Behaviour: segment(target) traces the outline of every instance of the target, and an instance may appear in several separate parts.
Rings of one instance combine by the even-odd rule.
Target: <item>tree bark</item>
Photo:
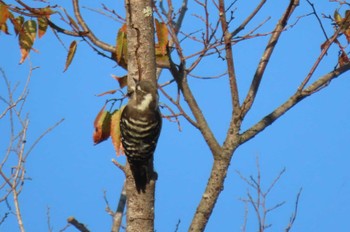
[[[225,156],[227,157],[215,160],[211,172],[210,177],[207,184],[206,188],[199,205],[198,206],[194,217],[190,226],[189,231],[194,232],[199,232],[204,231],[209,219],[211,215],[219,195],[223,189],[224,185],[224,181],[226,177],[231,158],[233,153]]]
[[[152,80],[156,85],[156,68],[155,53],[154,36],[153,3],[151,0],[126,0],[125,3],[127,15],[127,33],[128,55],[127,61],[128,75],[128,87],[135,85],[134,80]],[[127,232],[154,232],[154,204],[155,200],[154,196],[155,190],[155,174],[151,181],[147,185],[145,191],[138,192],[135,185],[135,181],[131,172],[129,164],[125,166],[126,178],[127,210]],[[153,171],[153,159],[150,163],[150,167]]]

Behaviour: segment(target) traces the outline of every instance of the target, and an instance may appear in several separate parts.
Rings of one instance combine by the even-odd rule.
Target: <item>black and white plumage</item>
[[[142,80],[137,82],[135,86],[128,92],[129,100],[121,115],[120,124],[122,144],[133,175],[135,180],[136,187],[138,191],[144,191],[147,184],[153,174],[153,156],[161,130],[162,120],[158,104],[158,95],[156,86],[154,86],[152,82],[146,80]]]

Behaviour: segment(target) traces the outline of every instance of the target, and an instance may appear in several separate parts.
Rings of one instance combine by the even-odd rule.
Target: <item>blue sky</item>
[[[30,123],[28,135],[28,144],[32,143],[37,137],[61,118],[65,118],[64,122],[42,140],[26,161],[27,176],[32,179],[26,182],[20,198],[25,227],[30,231],[47,231],[47,210],[49,206],[51,223],[55,232],[65,227],[68,216],[73,216],[87,225],[91,231],[108,231],[111,226],[111,218],[105,211],[104,190],[111,206],[115,210],[123,182],[123,175],[111,162],[115,154],[110,140],[96,146],[92,142],[93,124],[94,118],[108,97],[95,97],[102,92],[119,87],[109,74],[124,75],[124,71],[116,67],[113,62],[97,55],[83,42],[79,43],[76,55],[69,70],[63,73],[66,52],[50,30],[44,38],[37,40],[34,46],[40,53],[31,52],[30,57],[24,64],[18,65],[20,58],[19,48],[15,36],[0,35],[0,66],[13,83],[19,81],[23,86],[31,66],[41,66],[33,72],[25,110],[29,112]],[[256,156],[260,161],[263,187],[267,188],[282,169],[286,167],[286,172],[271,192],[267,202],[269,207],[286,200],[283,206],[271,212],[267,220],[272,226],[271,231],[282,231],[286,226],[293,211],[297,192],[302,188],[298,214],[293,231],[349,231],[347,211],[350,205],[349,142],[350,135],[349,74],[347,73],[334,81],[325,89],[300,103],[263,132],[239,148],[233,158],[225,185],[207,227],[207,231],[240,231],[244,218],[244,204],[238,199],[246,196],[248,186],[236,175],[236,170],[247,176],[256,175]],[[177,125],[164,119],[163,129],[155,156],[155,166],[159,176],[156,189],[156,229],[161,232],[173,231],[180,219],[179,231],[187,231],[197,205],[204,190],[212,162],[211,154],[199,132],[181,118],[182,133],[177,130]],[[286,100],[292,94],[308,72],[320,51],[320,46],[325,40],[316,20],[312,15],[301,19],[295,27],[289,29],[282,37],[267,69],[256,101],[242,126],[244,131]],[[220,142],[224,139],[231,113],[227,77],[214,80],[202,80],[190,78],[190,84],[212,129]],[[268,37],[241,42],[234,46],[233,50],[241,97],[244,97]],[[121,24],[83,8],[82,13],[99,38],[114,45],[117,31]],[[271,15],[271,20],[259,29],[261,33],[270,31],[287,3],[279,5],[271,2],[243,33],[247,32]],[[225,63],[214,56],[207,59],[195,70],[194,74],[211,76],[225,71]],[[203,13],[196,4],[190,1],[189,10],[185,18],[183,30],[189,33],[204,27],[193,15]],[[314,76],[317,77],[331,71],[337,62],[337,49],[334,45]],[[249,4],[238,0],[232,25],[238,25],[259,0]],[[338,4],[325,1],[319,3],[315,1],[318,12],[332,15]],[[0,131],[0,150],[2,155],[7,145],[5,120],[0,120]],[[11,215],[1,227],[0,231],[18,231],[15,217]],[[292,20],[312,11],[306,1],[302,1]],[[200,49],[197,44],[188,40],[183,43],[185,55]],[[250,207],[247,231],[256,231],[256,217]],[[164,70],[159,82],[170,80],[170,73]],[[333,32],[328,20],[322,19],[329,36]],[[81,1],[81,5],[93,8],[100,4]],[[66,46],[74,39],[60,35]],[[1,97],[5,90],[1,79],[0,86]],[[7,208],[2,205],[0,209],[0,217]],[[114,8],[123,14],[123,5]],[[115,6],[114,1],[104,1],[109,6]],[[71,227],[65,231],[77,231]],[[121,157],[119,162],[124,162],[125,158]],[[66,7],[71,10],[68,1]]]

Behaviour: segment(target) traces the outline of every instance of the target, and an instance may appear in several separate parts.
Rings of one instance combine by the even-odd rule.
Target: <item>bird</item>
[[[156,85],[149,80],[136,80],[135,85],[129,88],[128,95],[129,99],[127,104],[121,113],[120,124],[121,140],[123,148],[133,176],[135,180],[135,185],[138,192],[145,192],[146,187],[153,175],[153,156],[156,148],[162,125],[162,119],[158,104],[159,98]]]

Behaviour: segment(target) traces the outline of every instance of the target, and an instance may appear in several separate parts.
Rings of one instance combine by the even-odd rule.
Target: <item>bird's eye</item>
[[[127,97],[131,97],[131,96],[134,92],[134,90],[128,90],[127,95]]]
[[[143,93],[146,93],[146,91],[142,89],[140,85],[136,85],[136,90]]]

